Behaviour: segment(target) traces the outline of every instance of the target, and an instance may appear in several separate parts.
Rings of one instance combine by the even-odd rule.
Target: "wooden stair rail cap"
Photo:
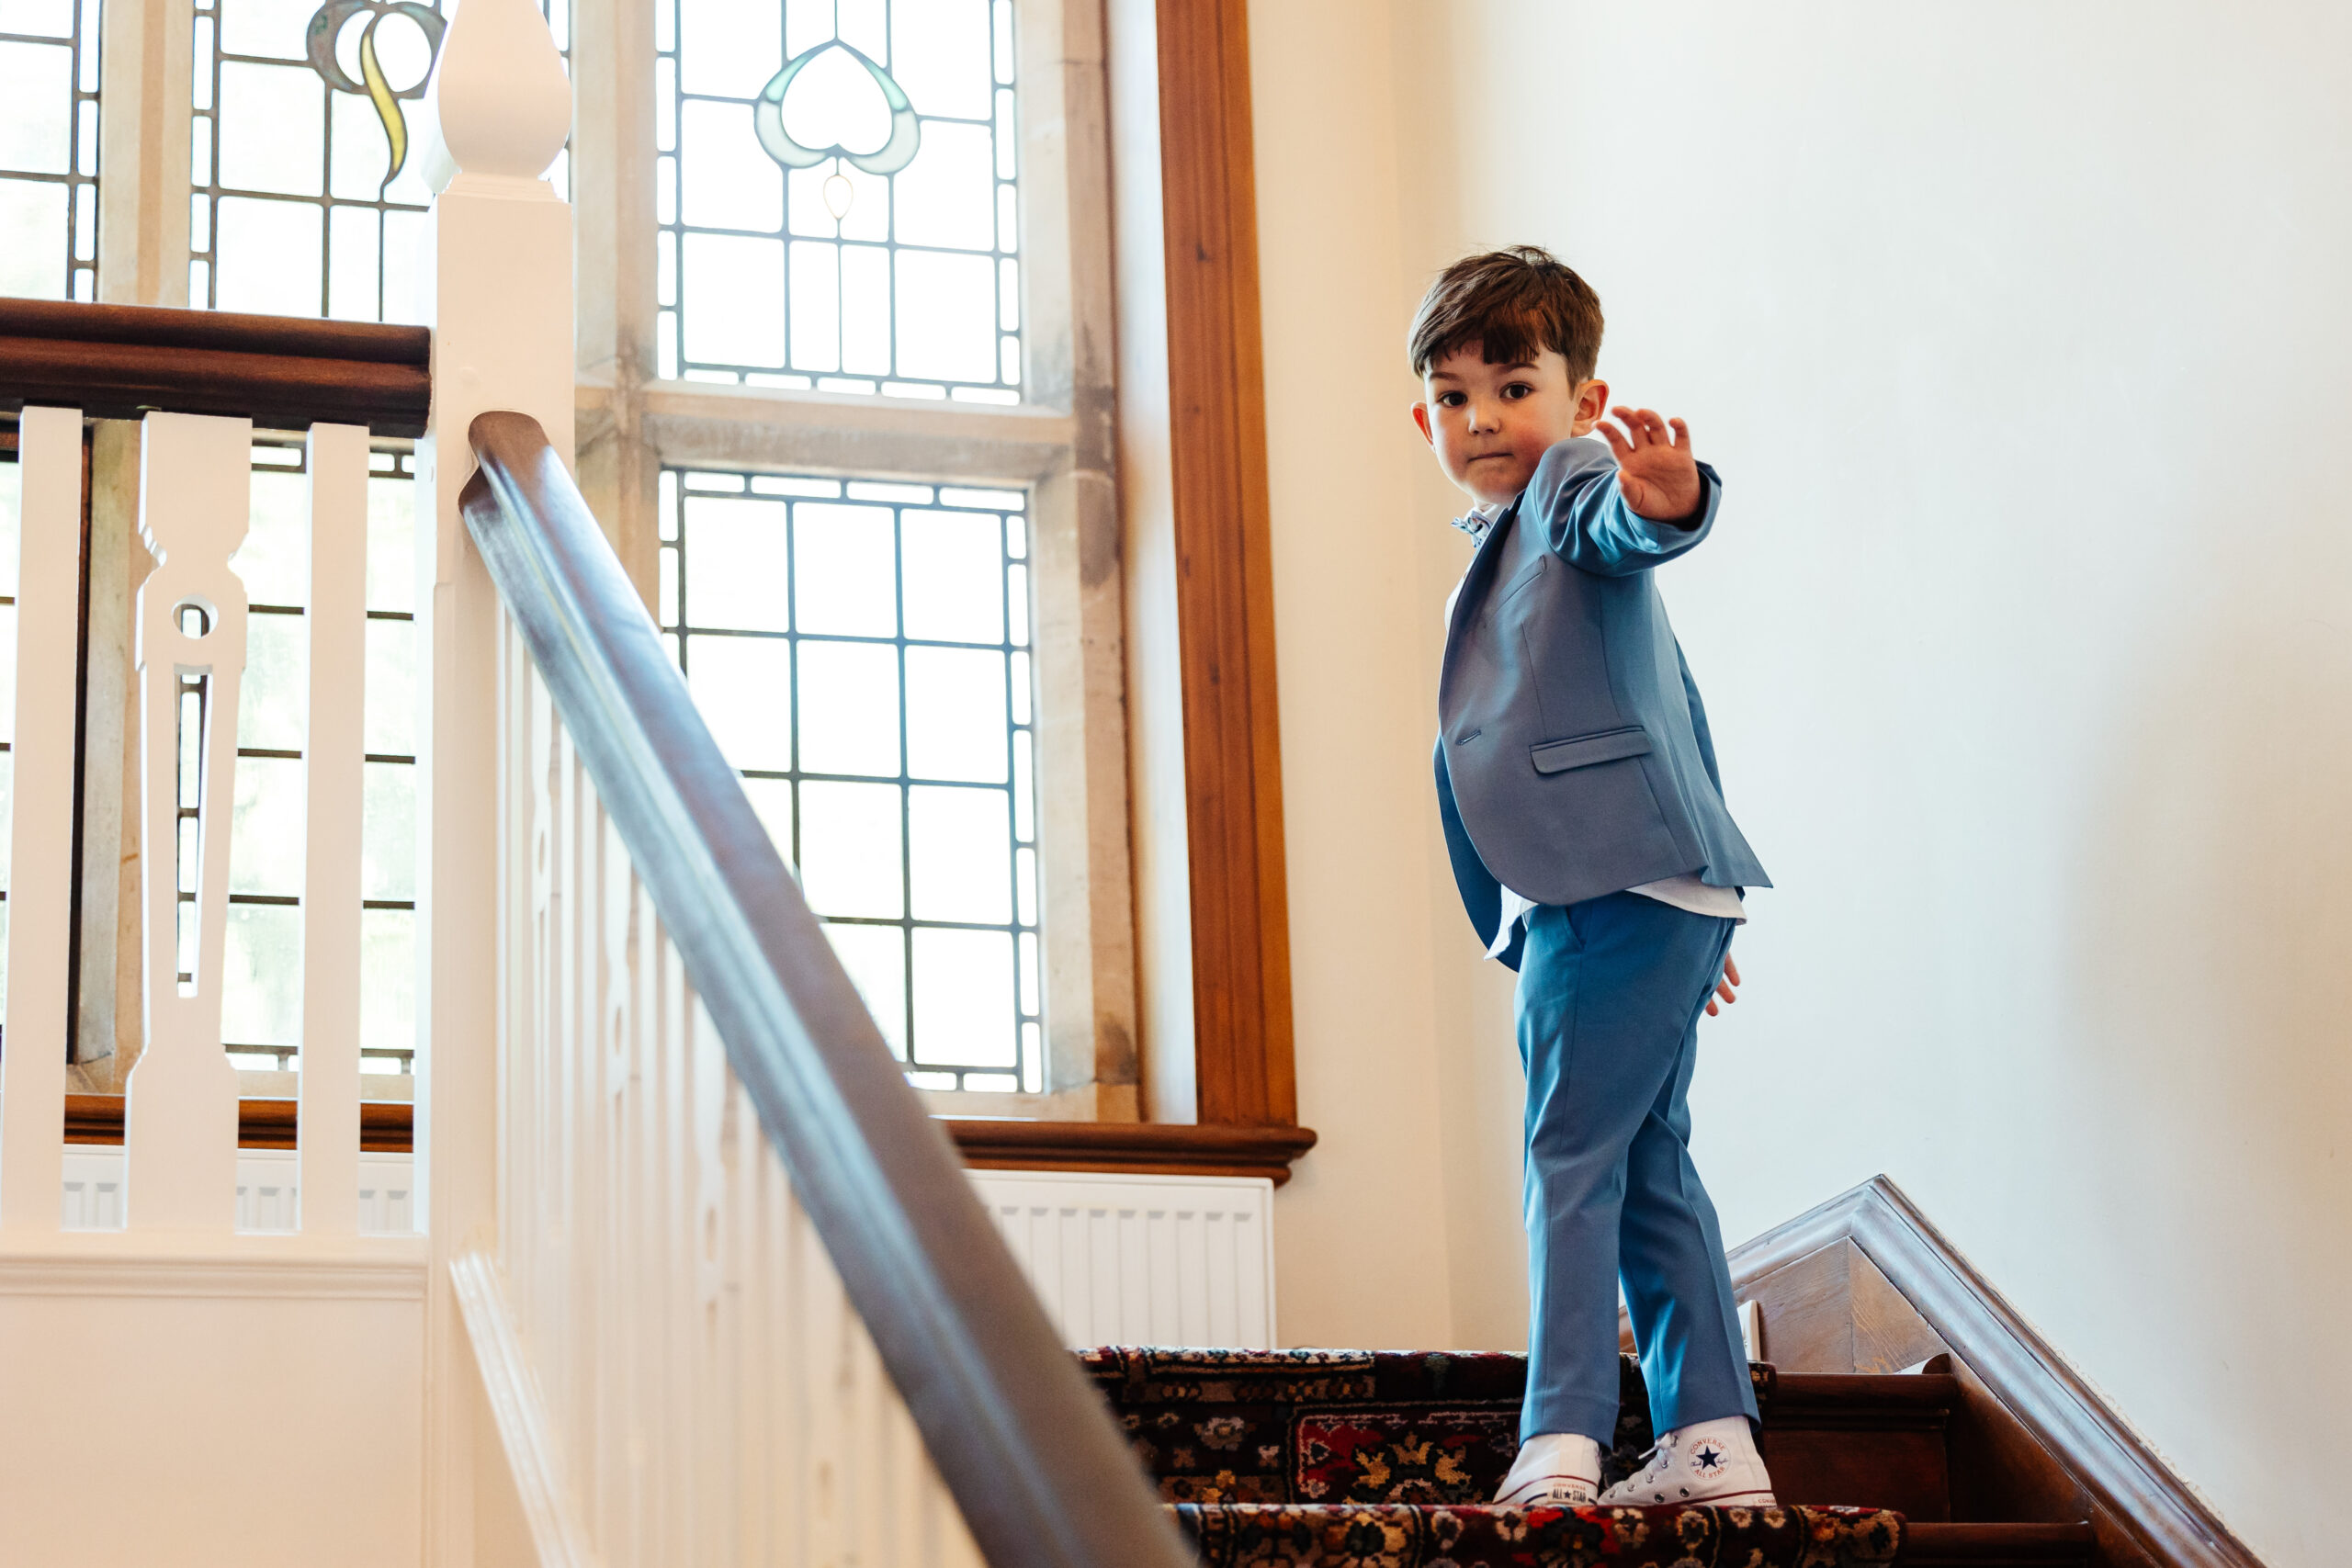
[[[430,403],[430,332],[421,327],[295,319],[200,310],[0,298],[0,404],[68,406],[99,418],[134,419],[153,411],[252,417],[263,428],[303,429],[317,422],[363,424],[380,435],[421,436]]]

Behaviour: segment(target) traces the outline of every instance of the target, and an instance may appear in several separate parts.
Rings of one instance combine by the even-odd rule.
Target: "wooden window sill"
[[[1291,1164],[1314,1145],[1318,1135],[1310,1129],[1286,1125],[1238,1125],[1008,1120],[938,1117],[969,1166],[975,1168],[1073,1171],[1128,1174],[1265,1177],[1280,1186],[1289,1179]]]
[[[1266,1177],[1279,1186],[1289,1179],[1291,1164],[1317,1142],[1314,1131],[1298,1127],[1014,1120],[941,1116],[938,1120],[974,1168],[1076,1171],[1124,1174]],[[119,1095],[69,1094],[66,1098],[64,1140],[70,1145],[119,1145],[123,1142],[124,1100]],[[252,1149],[296,1148],[298,1100],[282,1097],[240,1100],[239,1147]],[[409,1153],[413,1148],[413,1105],[398,1101],[361,1102],[361,1146],[364,1152]]]

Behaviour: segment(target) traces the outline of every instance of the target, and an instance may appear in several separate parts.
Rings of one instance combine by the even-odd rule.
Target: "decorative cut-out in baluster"
[[[236,1075],[222,1048],[221,998],[238,702],[245,659],[247,596],[229,561],[249,527],[252,422],[155,412],[143,422],[140,514],[141,536],[158,564],[138,592],[136,660],[140,684],[145,1046],[126,1089],[129,1220],[138,1229],[230,1230],[234,1224],[237,1103]]]

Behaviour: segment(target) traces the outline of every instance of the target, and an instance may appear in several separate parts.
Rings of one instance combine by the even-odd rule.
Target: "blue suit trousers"
[[[1521,1438],[1550,1431],[1587,1435],[1611,1448],[1619,1406],[1617,1286],[1622,1282],[1649,1392],[1653,1427],[1658,1432],[1737,1414],[1758,1419],[1718,1220],[1689,1154],[1688,1090],[1695,1065],[1697,1024],[1721,970],[1736,923],[1680,909],[1637,894],[1621,893],[1531,911],[1517,994],[1517,1031],[1526,1079],[1524,1204],[1531,1276],[1530,1353]]]

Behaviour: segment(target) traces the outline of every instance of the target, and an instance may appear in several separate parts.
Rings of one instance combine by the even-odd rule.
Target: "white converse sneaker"
[[[1770,1506],[1776,1503],[1768,1473],[1756,1450],[1749,1424],[1743,1416],[1692,1424],[1667,1434],[1657,1441],[1642,1471],[1601,1494],[1602,1506],[1640,1506],[1683,1504]]]
[[[1521,1447],[1494,1501],[1498,1504],[1515,1507],[1553,1506],[1589,1506],[1595,1503],[1600,1465],[1598,1441],[1577,1434],[1544,1433],[1529,1438]]]

